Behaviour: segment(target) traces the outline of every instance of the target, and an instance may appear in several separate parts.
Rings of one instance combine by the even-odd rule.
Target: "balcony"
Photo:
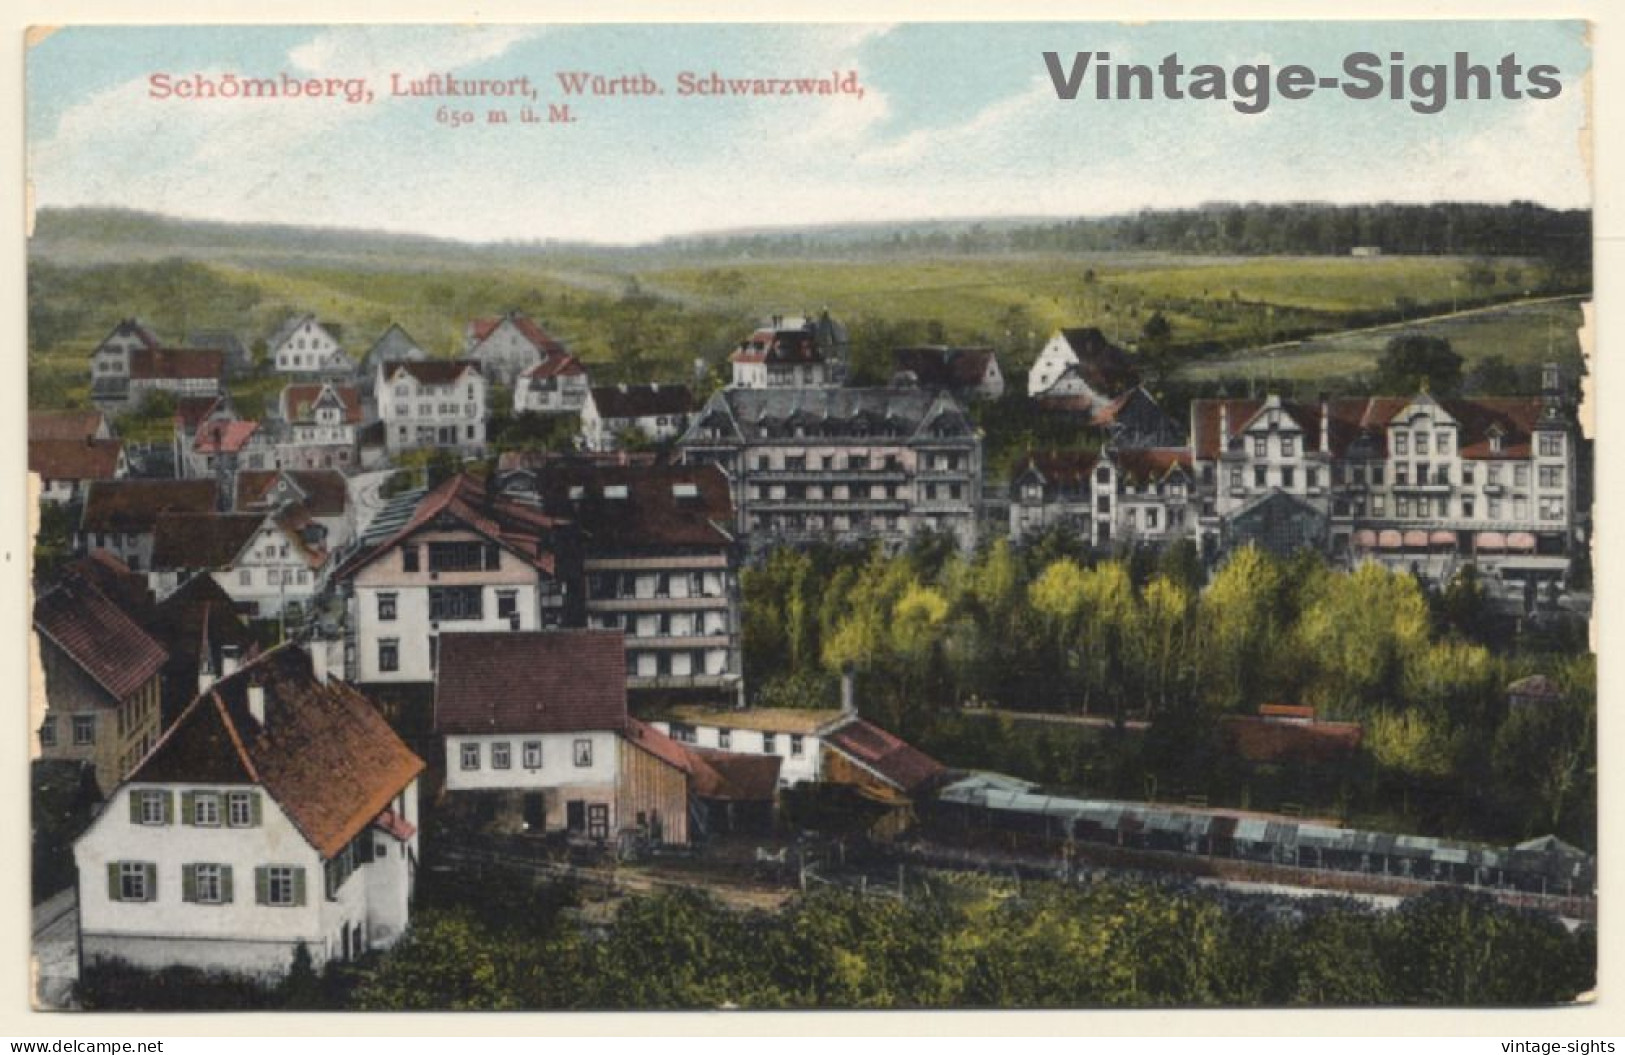
[[[752,483],[768,484],[775,483],[806,483],[823,484],[844,481],[860,484],[898,484],[907,482],[908,474],[902,468],[885,470],[855,469],[749,470],[747,476]]]
[[[731,637],[725,633],[701,636],[626,636],[624,640],[627,650],[672,649],[725,649],[731,646]]]
[[[750,500],[750,504],[764,513],[795,513],[834,514],[854,512],[905,512],[909,505],[907,499],[881,499],[865,498],[843,499],[775,499],[762,498]]]
[[[726,608],[731,600],[726,594],[684,597],[657,597],[643,598],[632,596],[616,596],[588,597],[587,608],[589,612],[674,612]]]
[[[730,689],[737,685],[741,676],[733,673],[717,674],[701,674],[690,675],[657,675],[647,676],[629,675],[627,679],[627,688],[633,690],[677,689],[696,688]]]

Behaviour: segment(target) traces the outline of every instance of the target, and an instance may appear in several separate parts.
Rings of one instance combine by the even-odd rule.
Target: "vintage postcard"
[[[34,1007],[67,1012],[1552,1006],[1588,1000],[1597,983],[1598,721],[1594,644],[1591,47],[1584,21],[67,26],[30,32],[26,60],[28,465],[33,483],[30,740]]]

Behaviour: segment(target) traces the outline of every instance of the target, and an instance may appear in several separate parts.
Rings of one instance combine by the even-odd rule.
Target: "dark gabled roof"
[[[1524,459],[1530,457],[1532,433],[1545,407],[1541,397],[1485,397],[1470,399],[1383,396],[1335,398],[1321,403],[1281,400],[1278,405],[1303,431],[1306,448],[1319,448],[1322,427],[1328,428],[1327,445],[1332,456],[1343,457],[1358,439],[1369,443],[1374,456],[1387,456],[1387,426],[1419,398],[1428,398],[1458,423],[1458,455],[1470,459]],[[1209,461],[1221,454],[1220,418],[1228,414],[1229,439],[1238,436],[1266,405],[1265,399],[1200,399],[1191,403],[1192,444],[1195,457]],[[1497,427],[1502,433],[1502,450],[1492,451],[1489,436]]]
[[[219,380],[224,370],[224,353],[217,349],[169,348],[140,348],[132,351],[130,357],[130,376],[132,380],[177,380],[202,379]]]
[[[31,439],[28,444],[28,463],[30,471],[39,474],[44,480],[110,480],[115,478],[123,449],[122,441],[116,439],[42,440]]]
[[[313,422],[316,408],[325,400],[337,400],[344,411],[343,419],[346,424],[360,423],[362,416],[361,398],[358,390],[352,386],[323,383],[288,384],[282,391],[279,402],[284,419],[291,424]]]
[[[1116,465],[1120,475],[1130,482],[1151,482],[1160,481],[1180,470],[1188,474],[1192,466],[1191,451],[1187,448],[1138,448],[1113,450],[1109,454],[1110,460]]]
[[[97,347],[115,337],[134,335],[148,348],[157,348],[161,343],[149,327],[136,318],[124,318],[119,321]]]
[[[600,416],[606,418],[627,419],[660,416],[674,416],[686,414],[693,410],[694,403],[692,394],[687,386],[656,383],[593,387],[590,391],[592,400]]]
[[[542,382],[556,377],[586,375],[586,366],[573,355],[555,350],[547,353],[538,362],[527,368],[520,374],[520,378],[528,382]]]
[[[180,569],[221,569],[231,566],[264,524],[267,517],[262,513],[243,514],[209,512],[205,513],[162,513],[155,520],[152,565],[155,570]]]
[[[216,486],[213,480],[120,480],[116,481],[97,481],[90,484],[81,518],[80,530],[88,532],[150,532],[159,514],[166,512],[210,512],[216,507]]]
[[[1108,398],[1114,398],[1135,387],[1140,383],[1140,374],[1125,351],[1110,342],[1097,327],[1062,329],[1062,336],[1077,358],[1076,370],[1085,383],[1094,391]]]
[[[177,427],[189,431],[194,430],[214,412],[217,407],[224,403],[223,411],[229,411],[228,420],[236,420],[237,416],[227,396],[182,396],[177,398],[176,403],[175,423]]]
[[[553,575],[556,569],[556,555],[553,548],[554,530],[566,523],[558,518],[489,490],[486,483],[465,473],[448,479],[420,498],[407,521],[376,545],[356,555],[335,573],[340,577],[348,577],[438,518],[449,517],[485,538],[502,546],[534,567]]]
[[[620,631],[565,630],[530,632],[449,633],[440,635],[436,677],[435,730],[440,734],[521,733],[560,733],[623,729],[627,718],[624,640]]]
[[[268,507],[274,500],[273,491],[280,480],[286,482],[290,501],[298,501],[313,515],[318,517],[343,515],[348,507],[348,484],[345,476],[338,471],[325,469],[309,470],[284,469],[280,470],[246,470],[237,472],[234,508],[239,511],[257,507]]]
[[[248,350],[238,333],[223,329],[202,329],[189,332],[184,343],[190,348],[208,348],[219,349],[231,356],[241,356],[247,354]]]
[[[106,417],[100,410],[67,410],[63,411],[30,411],[28,418],[28,440],[33,441],[80,441],[92,438],[106,425]]]
[[[274,352],[289,339],[297,329],[307,321],[313,322],[316,326],[324,331],[338,344],[342,336],[342,329],[335,324],[321,322],[314,313],[304,313],[286,319],[271,336],[267,343],[267,348]]]
[[[714,466],[598,465],[574,463],[549,466],[532,472],[543,510],[579,524],[593,553],[621,552],[664,546],[726,546],[733,540],[728,528],[733,522],[734,512],[727,475]]]
[[[101,592],[82,579],[71,576],[35,600],[33,628],[55,644],[115,699],[123,700],[157,674],[169,656],[161,644]]]
[[[383,362],[426,359],[427,355],[418,343],[397,323],[392,323],[366,352],[362,360],[363,364],[370,372]]]
[[[795,329],[767,327],[760,328],[740,343],[731,356],[733,362],[757,362],[779,364],[815,364],[824,362],[825,356],[818,329],[811,323]]]
[[[697,432],[710,428],[713,418],[728,422],[729,429],[747,442],[780,438],[793,432],[793,421],[802,425],[808,439],[860,439],[870,443],[889,436],[903,439],[917,437],[936,422],[951,415],[959,431],[968,436],[973,429],[963,409],[950,393],[913,388],[846,388],[742,389],[727,389],[716,393],[691,423],[683,441],[704,442]]]
[[[430,360],[393,362],[386,365],[383,377],[386,383],[403,371],[423,385],[444,385],[456,383],[466,372],[482,373],[480,365],[477,361],[462,359],[458,360]]]
[[[212,648],[235,646],[245,655],[251,652],[256,639],[244,622],[237,616],[235,603],[210,573],[195,574],[156,605],[150,618],[142,622],[146,629],[166,647],[173,660],[184,655],[194,659],[206,640]]]
[[[960,348],[941,346],[908,347],[893,350],[893,371],[911,373],[923,388],[945,388],[956,391],[977,388],[985,379],[989,362],[997,357],[990,347]]]
[[[693,793],[701,798],[723,801],[771,801],[776,797],[783,756],[777,755],[735,753],[684,746],[701,763],[693,772]]]
[[[122,560],[107,550],[92,549],[87,554],[68,563],[62,570],[62,579],[77,578],[97,590],[143,627],[148,626],[155,601],[144,574],[132,572]]]
[[[1091,481],[1091,474],[1100,459],[1099,451],[1090,450],[1031,452],[1017,464],[1011,474],[1012,481],[1018,480],[1030,471],[1036,471],[1046,485],[1069,487],[1088,487]]]
[[[171,783],[258,784],[279,804],[302,835],[325,858],[331,858],[365,828],[424,770],[424,764],[396,735],[369,698],[345,682],[316,680],[308,654],[287,644],[245,665],[195,699],[129,778],[129,783]],[[264,687],[266,723],[256,721],[247,704],[250,684]]]
[[[948,770],[942,764],[894,735],[859,717],[823,735],[823,742],[905,793],[914,794],[947,774]]]

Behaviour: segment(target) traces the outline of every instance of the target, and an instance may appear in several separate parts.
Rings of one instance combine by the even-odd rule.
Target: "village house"
[[[65,576],[61,582],[39,594],[34,604],[33,623],[38,660],[44,679],[44,708],[36,727],[41,758],[92,763],[102,794],[109,793],[159,738],[161,715],[161,672],[168,657],[163,645],[83,576]]]
[[[74,539],[75,552],[80,553],[103,550],[117,557],[133,571],[144,572],[151,568],[154,526],[159,515],[168,512],[211,512],[217,508],[218,496],[215,480],[128,480],[96,481],[89,484]]]
[[[312,374],[335,378],[352,376],[356,365],[342,349],[339,330],[335,325],[321,323],[314,314],[306,313],[288,318],[267,340],[268,360],[278,374]]]
[[[210,573],[240,613],[254,619],[303,614],[322,587],[328,554],[324,530],[299,506],[293,505],[268,513],[162,513],[156,518],[150,580],[159,596],[166,596],[195,573]]]
[[[775,316],[739,343],[730,357],[733,388],[747,389],[839,386],[844,380],[848,340],[844,327],[832,320],[826,311],[818,318]]]
[[[912,389],[813,389],[731,389],[717,392],[695,416],[678,443],[686,464],[718,464],[731,480],[739,533],[754,547],[815,542],[842,543],[877,539],[894,548],[925,532],[950,534],[965,551],[976,546],[982,486],[982,439],[960,404],[950,394]]]
[[[487,382],[478,363],[469,360],[389,362],[380,366],[376,391],[387,451],[391,457],[413,449],[440,448],[466,455],[482,455],[486,443]]]
[[[237,512],[274,511],[297,505],[324,531],[322,542],[330,552],[336,552],[347,546],[356,535],[355,513],[350,502],[347,478],[337,470],[321,469],[282,469],[258,471],[241,471],[236,476],[232,509]]]
[[[242,467],[259,468],[276,462],[278,454],[269,430],[262,428],[258,421],[207,422],[199,427],[183,462],[178,467],[183,477],[210,477],[223,481],[222,486],[228,488],[231,477]]]
[[[446,790],[453,795],[488,793],[487,822],[537,833],[558,831],[600,842],[631,833],[664,845],[689,843],[689,785],[694,763],[680,745],[627,715],[625,653],[620,632],[571,630],[516,633],[454,633],[443,636],[434,707],[434,730],[445,739]]]
[[[348,592],[351,679],[365,683],[431,683],[434,679],[441,634],[489,630],[524,631],[580,624],[579,558],[573,528],[556,516],[501,495],[467,474],[451,477],[417,501],[409,514],[382,538],[370,539],[334,575]]]
[[[277,444],[277,467],[292,469],[351,469],[358,465],[357,431],[362,419],[361,393],[354,387],[325,381],[318,383],[296,383],[284,387],[279,395],[278,410],[281,426]]]
[[[1097,406],[1089,396],[1047,397],[1040,400],[1040,405],[1046,413],[1073,414],[1098,436],[1103,445],[1120,449],[1173,448],[1188,445],[1188,436],[1184,427],[1163,411],[1144,386],[1140,384],[1103,406]]]
[[[995,351],[989,347],[962,348],[937,345],[893,349],[893,387],[913,384],[929,390],[947,390],[963,402],[998,400],[1005,392],[1005,382]]]
[[[496,477],[504,495],[535,503],[543,512],[573,522],[581,532],[587,627],[624,631],[628,688],[701,696],[713,700],[732,700],[742,689],[738,571],[739,556],[732,532],[734,519],[727,478],[713,466],[599,465],[583,460],[560,462],[516,454],[504,457]]]
[[[618,449],[630,442],[655,444],[670,441],[682,433],[693,410],[693,398],[688,386],[653,383],[592,387],[581,411],[581,433],[585,447],[592,451],[609,451]]]
[[[1060,405],[1072,410],[1080,402],[1098,410],[1140,385],[1140,375],[1127,354],[1112,343],[1096,327],[1063,329],[1056,332],[1040,352],[1029,373],[1028,396],[1039,400],[1041,408],[1051,401],[1063,401]]]
[[[225,367],[224,353],[218,348],[171,348],[162,346],[152,331],[135,319],[124,319],[96,346],[91,355],[91,399],[99,410],[114,416],[139,409],[151,392],[165,392],[175,397],[219,395]]]
[[[422,362],[430,357],[399,323],[392,323],[369,348],[360,361],[355,376],[364,402],[376,408],[376,383],[381,367],[399,362]],[[376,416],[375,408],[372,417]]]
[[[462,357],[479,364],[481,372],[491,383],[512,387],[521,374],[542,362],[567,357],[563,345],[549,334],[536,322],[520,311],[511,310],[500,316],[471,319],[465,328]]]
[[[159,348],[161,343],[152,330],[135,318],[123,318],[92,351],[90,358],[90,397],[100,410],[113,414],[121,413],[130,408],[130,367],[133,354],[139,351],[149,353]]]
[[[172,966],[272,978],[285,974],[302,944],[316,968],[392,945],[406,931],[418,857],[417,780],[425,765],[393,732],[369,699],[342,681],[329,681],[304,652],[288,644],[227,673],[197,696],[75,843],[79,945],[83,965],[114,959],[152,970]]]
[[[28,440],[33,441],[58,441],[107,440],[115,438],[110,424],[105,414],[98,410],[30,410],[28,417]]]
[[[1192,518],[1188,512],[1194,485],[1189,448],[1117,449],[1109,447],[1101,451],[1079,450],[1030,454],[1014,467],[1010,489],[1010,537],[1020,540],[1059,527],[1070,531],[1095,548],[1109,549],[1115,545],[1160,545],[1192,536]]]
[[[123,479],[130,472],[122,441],[117,439],[102,439],[89,436],[79,439],[28,439],[28,469],[40,477],[40,501],[68,505],[82,501],[91,482]]]
[[[586,366],[573,356],[560,350],[551,350],[539,361],[519,373],[513,389],[513,409],[515,414],[534,413],[546,415],[580,413],[588,401],[590,382]]]
[[[1372,559],[1443,581],[1469,560],[1503,583],[1557,582],[1564,578],[1583,527],[1576,518],[1577,436],[1572,409],[1560,394],[1556,368],[1545,369],[1543,396],[1439,399],[1424,391],[1413,397],[1359,397],[1293,403],[1273,395],[1261,400],[1196,400],[1191,407],[1195,468],[1200,496],[1199,541],[1209,557],[1250,541],[1281,552],[1306,544],[1345,559]]]

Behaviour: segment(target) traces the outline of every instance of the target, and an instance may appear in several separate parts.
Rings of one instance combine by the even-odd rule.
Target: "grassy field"
[[[1464,357],[1467,369],[1482,359],[1497,355],[1513,365],[1530,365],[1552,360],[1567,365],[1580,361],[1578,331],[1582,323],[1581,298],[1565,298],[1503,305],[1408,323],[1324,336],[1240,354],[1185,364],[1177,374],[1186,381],[1212,381],[1230,379],[1299,382],[1355,377],[1372,372],[1388,341],[1399,332],[1420,332],[1449,339],[1453,349]]]

